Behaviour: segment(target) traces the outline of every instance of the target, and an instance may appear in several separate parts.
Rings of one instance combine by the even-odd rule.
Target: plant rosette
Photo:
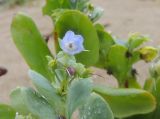
[[[159,107],[160,97],[160,80],[158,51],[156,47],[141,45],[149,40],[149,38],[138,33],[130,34],[128,40],[121,40],[117,39],[107,32],[102,24],[96,22],[102,16],[103,10],[100,8],[93,5],[87,0],[46,0],[46,4],[43,8],[43,15],[49,15],[54,24],[53,29],[53,34],[56,55],[53,55],[47,45],[44,38],[39,31],[33,20],[28,16],[23,13],[17,13],[14,17],[11,26],[11,33],[15,44],[30,68],[28,74],[35,88],[23,87],[18,87],[12,91],[10,95],[11,103],[9,104],[0,104],[0,119],[73,119],[75,114],[76,114],[77,119],[159,119],[160,115]],[[95,67],[103,69],[110,75],[114,76],[118,84],[117,88],[105,85],[102,86],[95,84],[92,78],[94,74],[90,67]],[[152,64],[150,68],[150,74],[143,87],[141,86],[137,80],[137,71],[134,66],[137,62],[142,60],[146,63]],[[96,80],[100,80],[98,76]]]

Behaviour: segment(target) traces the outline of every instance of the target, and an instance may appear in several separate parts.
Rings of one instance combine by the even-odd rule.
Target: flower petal
[[[64,37],[60,42],[60,46],[62,50],[68,54],[73,55],[77,54],[85,50],[83,45],[84,39],[81,35],[75,35],[73,31],[67,31]]]
[[[76,41],[77,41],[82,44],[83,44],[84,40],[84,38],[80,35],[76,35],[75,34],[74,39],[76,39]]]
[[[75,36],[74,32],[69,30],[69,31],[66,32],[64,38],[63,36],[63,40],[68,41],[69,41]]]

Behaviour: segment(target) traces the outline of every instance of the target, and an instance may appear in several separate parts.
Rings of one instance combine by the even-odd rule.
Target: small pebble
[[[0,67],[0,76],[2,76],[6,74],[7,73],[7,69]]]

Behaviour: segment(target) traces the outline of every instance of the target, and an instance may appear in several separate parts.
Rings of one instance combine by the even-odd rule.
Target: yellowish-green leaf
[[[95,86],[94,88],[94,92],[98,93],[100,95],[108,102],[115,117],[123,118],[126,117],[131,116],[137,114],[145,114],[153,111],[156,107],[156,101],[153,95],[150,93],[146,91],[137,89],[120,89],[110,88],[99,86]]]

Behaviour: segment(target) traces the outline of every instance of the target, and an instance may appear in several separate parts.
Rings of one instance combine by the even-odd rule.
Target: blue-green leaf
[[[98,95],[94,93],[92,93],[92,94],[86,102],[82,108],[80,108],[80,119],[114,119],[113,113],[112,112],[108,104],[103,98]]]
[[[53,75],[48,68],[48,62],[46,58],[46,56],[52,56],[47,46],[47,45],[44,40],[37,28],[35,24],[31,18],[22,13],[19,13],[14,16],[11,27],[11,31],[14,42],[17,47],[26,61],[30,67],[32,69],[38,72],[44,76],[49,80],[53,80]]]
[[[36,92],[32,89],[28,88],[18,88],[16,89],[11,93],[10,98],[11,96],[11,101],[12,105],[15,109],[15,110],[21,114],[22,114],[26,115],[31,114],[37,118],[40,119],[57,119],[57,116],[56,116],[54,108],[53,109],[51,105],[49,105],[49,103],[47,101]]]
[[[74,80],[69,88],[67,98],[67,119],[71,119],[72,114],[75,110],[77,108],[82,105],[83,105],[86,100],[90,95],[92,88],[92,87],[91,83],[89,79],[80,79],[78,80]]]
[[[61,97],[60,96],[59,94],[58,96],[58,91],[53,87],[47,79],[40,74],[34,71],[30,70],[29,73],[29,75],[33,83],[40,94],[45,97],[45,98],[49,103],[50,104],[52,105],[54,109],[60,113],[61,113],[62,110],[61,110],[63,106]]]

